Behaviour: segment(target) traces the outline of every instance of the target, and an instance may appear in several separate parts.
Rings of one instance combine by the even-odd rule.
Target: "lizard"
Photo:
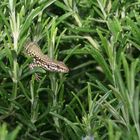
[[[26,44],[25,47],[25,53],[29,56],[33,58],[33,64],[32,62],[29,66],[31,70],[32,69],[35,67],[40,67],[44,69],[45,70],[51,71],[52,72],[56,72],[67,73],[69,72],[69,68],[61,61],[53,60],[51,59],[46,55],[42,52],[37,43],[34,42],[30,42]]]

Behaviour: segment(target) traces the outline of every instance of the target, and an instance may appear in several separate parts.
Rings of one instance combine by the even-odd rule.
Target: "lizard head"
[[[35,57],[41,54],[42,54],[42,53],[37,43],[33,42],[30,42],[26,44],[25,47],[25,53],[30,56]]]

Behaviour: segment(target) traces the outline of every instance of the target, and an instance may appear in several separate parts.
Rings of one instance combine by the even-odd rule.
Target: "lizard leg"
[[[30,64],[29,65],[30,70],[32,70],[36,67],[38,67],[38,64],[34,62]],[[40,76],[36,73],[35,74],[35,78],[38,82],[40,80]]]
[[[29,64],[30,71],[31,70],[32,70],[36,67],[38,67],[38,65],[35,60],[36,59],[33,59],[33,63]]]

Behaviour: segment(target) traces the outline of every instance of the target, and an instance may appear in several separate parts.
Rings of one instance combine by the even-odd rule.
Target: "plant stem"
[[[15,54],[12,56],[14,57],[13,60],[13,78],[12,76],[13,82],[13,91],[12,100],[14,100],[16,98],[17,94],[18,78],[18,68],[17,70],[18,66],[17,59],[18,45],[18,41],[20,29],[19,15],[16,16],[15,11],[14,3],[13,1],[9,1],[10,11],[11,9],[10,16],[10,23],[13,37],[13,41],[14,47],[13,45],[14,51]]]

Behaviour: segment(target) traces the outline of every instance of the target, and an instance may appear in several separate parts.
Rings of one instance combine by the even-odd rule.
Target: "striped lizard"
[[[54,72],[58,72],[67,73],[69,72],[69,68],[61,61],[58,61],[50,59],[47,55],[43,54],[43,53],[39,47],[37,43],[33,42],[29,42],[31,43],[27,43],[27,45],[25,45],[25,53],[31,57],[33,58],[33,64],[32,62],[29,66],[31,70],[32,69],[35,67],[40,67],[46,70]]]

